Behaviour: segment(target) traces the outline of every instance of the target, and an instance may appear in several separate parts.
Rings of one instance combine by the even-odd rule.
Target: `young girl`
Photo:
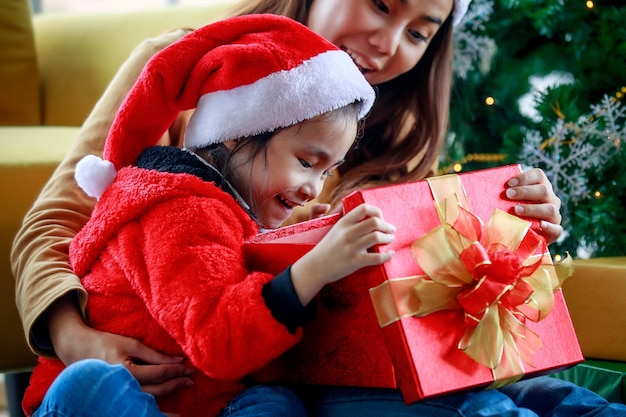
[[[392,253],[368,253],[370,246],[391,242],[394,228],[383,221],[379,209],[364,205],[344,216],[315,249],[276,277],[246,269],[242,242],[262,229],[278,228],[295,208],[316,197],[325,179],[343,162],[357,135],[358,121],[370,111],[375,93],[347,54],[292,19],[272,15],[254,15],[230,19],[198,29],[152,57],[118,112],[106,142],[104,160],[90,154],[77,164],[76,180],[88,195],[99,199],[91,218],[69,246],[72,265],[90,296],[85,312],[89,325],[95,329],[138,339],[145,345],[169,355],[188,358],[194,386],[158,400],[161,410],[185,417],[235,415],[227,403],[247,388],[243,378],[275,359],[301,339],[301,325],[312,316],[315,303],[310,302],[321,288],[365,266],[386,262]],[[89,415],[139,415],[137,409],[154,409],[154,404],[140,394],[138,384],[86,384],[79,377],[60,378],[42,406],[44,394],[66,366],[58,359],[40,358],[24,398],[24,408],[28,415],[65,415],[71,407],[66,398],[88,398],[91,404],[73,403]],[[197,107],[185,135],[185,149],[154,145],[179,111]],[[271,410],[253,415],[284,416],[304,415],[304,408],[294,408],[295,395],[288,396],[286,388],[272,388],[275,399]],[[100,372],[106,382],[114,368],[87,362],[89,373]],[[256,386],[250,391],[264,408],[266,400]],[[282,407],[277,395],[286,396]]]

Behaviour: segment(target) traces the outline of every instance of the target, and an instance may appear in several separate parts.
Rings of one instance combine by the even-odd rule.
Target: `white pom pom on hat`
[[[77,184],[91,197],[99,198],[107,187],[111,184],[117,175],[117,171],[112,162],[100,158],[94,155],[87,155],[78,162],[76,166],[75,177]]]
[[[196,108],[185,133],[185,147],[195,149],[228,140],[252,135],[288,126],[355,102],[360,101],[359,118],[365,117],[374,102],[375,92],[348,55],[300,23],[282,16],[268,14],[234,17],[199,28],[156,54],[150,59],[121,105],[114,119],[105,144],[103,158],[88,155],[76,165],[75,177],[80,187],[93,197],[99,198],[121,168],[134,164],[143,150],[156,144],[173,122],[180,111]]]

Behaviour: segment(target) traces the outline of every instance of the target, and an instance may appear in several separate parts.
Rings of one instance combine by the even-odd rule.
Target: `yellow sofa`
[[[35,358],[26,345],[14,300],[14,283],[9,262],[9,254],[13,239],[26,212],[51,174],[71,145],[81,125],[122,63],[142,40],[182,27],[194,28],[221,17],[230,3],[216,0],[215,5],[197,6],[175,6],[151,11],[45,14],[32,16],[29,0],[6,0],[0,9],[0,202],[0,363],[0,373],[29,369],[34,364]]]

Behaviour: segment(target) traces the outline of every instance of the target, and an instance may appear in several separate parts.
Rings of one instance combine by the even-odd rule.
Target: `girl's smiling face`
[[[388,81],[412,69],[423,56],[430,41],[451,13],[455,0],[314,0],[308,13],[307,26],[349,54],[362,71],[370,84],[375,85]]]
[[[294,207],[303,205],[320,193],[324,182],[332,170],[340,165],[355,139],[357,132],[356,113],[340,111],[326,114],[298,124],[282,129],[275,133],[269,141],[265,150],[253,155],[243,150],[234,154],[232,161],[236,173],[232,181],[234,186],[249,205],[259,224],[265,228],[277,228],[288,218]]]

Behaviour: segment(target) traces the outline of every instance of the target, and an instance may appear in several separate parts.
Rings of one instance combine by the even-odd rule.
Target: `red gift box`
[[[514,203],[503,198],[506,182],[522,170],[514,165],[412,183],[359,191],[343,199],[346,212],[364,202],[380,207],[386,221],[396,226],[395,241],[379,250],[395,250],[393,258],[384,265],[366,268],[322,290],[318,297],[318,317],[305,327],[303,341],[265,370],[273,377],[301,383],[389,388],[400,388],[407,403],[438,395],[467,389],[499,386],[527,376],[543,374],[581,362],[583,357],[547,251],[533,231],[538,225],[510,215]],[[331,216],[259,235],[246,244],[252,267],[276,273],[311,249],[339,217]],[[483,247],[475,241],[492,242]],[[517,271],[517,275],[506,272],[510,269]]]

